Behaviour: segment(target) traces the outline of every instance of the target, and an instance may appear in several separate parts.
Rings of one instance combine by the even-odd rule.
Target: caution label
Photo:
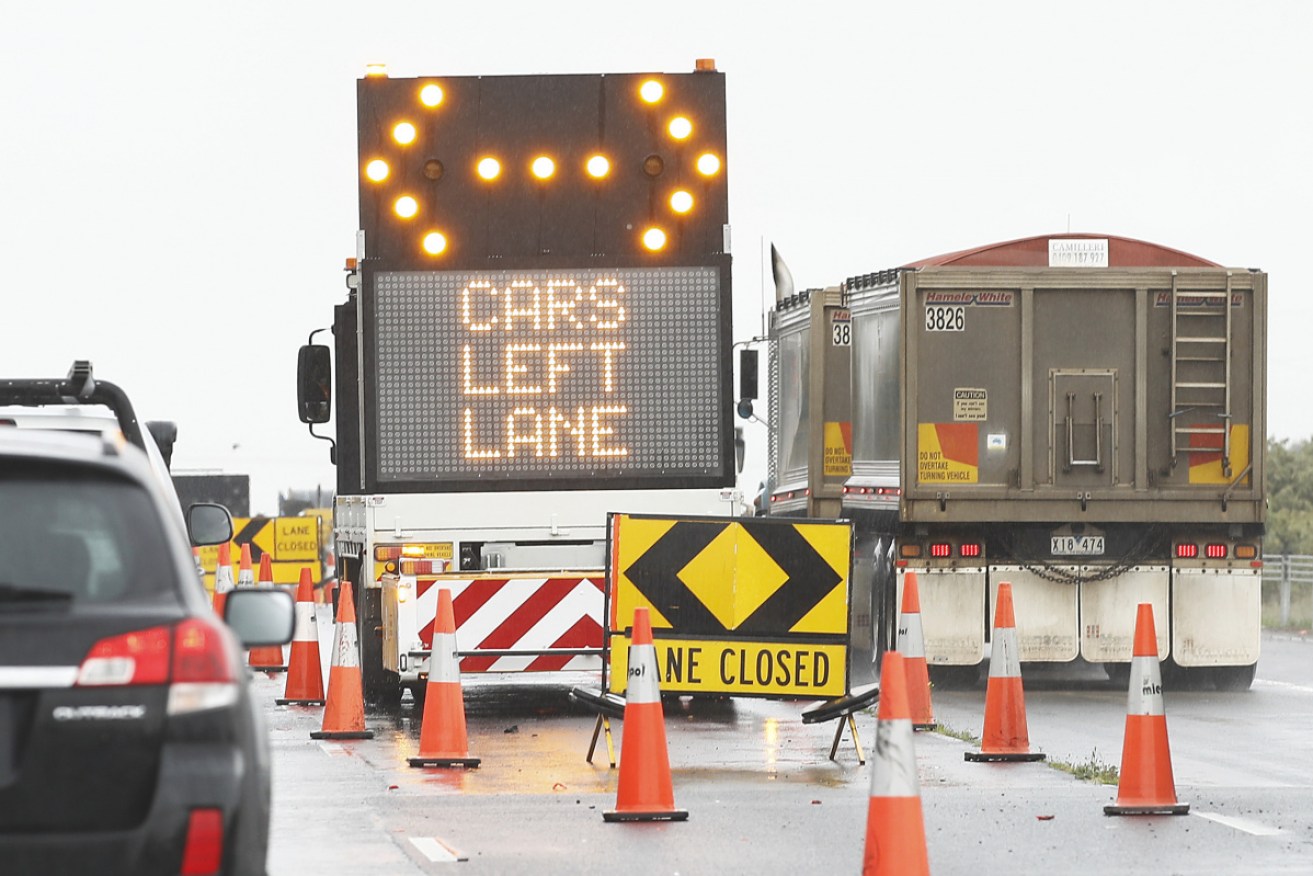
[[[983,421],[987,419],[987,390],[983,388],[955,388],[953,392],[953,421]]]
[[[627,659],[627,634],[636,606],[649,607],[665,690],[706,693],[778,695],[843,693],[846,683],[852,532],[847,522],[799,522],[773,519],[663,518],[612,514],[608,576],[612,598],[608,618],[612,690],[623,692]]]
[[[917,476],[920,484],[973,484],[978,482],[979,439],[977,423],[919,423],[918,428]]]
[[[852,433],[851,422],[824,422],[823,473],[825,477],[850,477],[852,473]]]
[[[706,692],[710,690],[725,694],[818,697],[842,696],[845,692],[846,645],[840,643],[822,644],[731,642],[654,638],[661,690],[665,692]],[[612,669],[620,680],[627,677],[628,639],[618,636],[612,639]],[[623,692],[623,681],[616,692]]]

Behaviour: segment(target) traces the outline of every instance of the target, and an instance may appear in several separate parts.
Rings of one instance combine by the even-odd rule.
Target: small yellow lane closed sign
[[[829,697],[846,693],[852,545],[852,527],[845,522],[751,518],[674,518],[611,514],[610,521],[608,642],[610,686],[615,693],[624,692],[629,627],[635,606],[649,607],[663,692],[776,696]]]

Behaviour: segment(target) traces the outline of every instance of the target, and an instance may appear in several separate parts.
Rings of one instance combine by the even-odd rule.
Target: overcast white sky
[[[1236,267],[1260,267],[1270,273],[1269,434],[1299,440],[1313,435],[1307,378],[1313,370],[1313,296],[1298,272],[1313,244],[1313,51],[1313,3],[1306,2],[689,3],[315,2],[46,2],[7,7],[0,31],[0,248],[4,265],[0,376],[61,376],[74,358],[92,358],[98,374],[129,389],[143,417],[176,420],[182,430],[174,466],[252,473],[254,510],[273,512],[278,491],[334,483],[325,448],[295,419],[295,350],[345,296],[340,265],[354,250],[356,207],[355,82],[368,62],[385,61],[395,76],[691,70],[698,57],[714,57],[728,82],[730,211],[735,251],[736,339],[759,332],[763,242],[778,244],[800,287],[835,284],[847,276],[989,242],[1068,230],[1116,234],[1158,242]],[[748,436],[759,459],[766,433],[754,425]]]

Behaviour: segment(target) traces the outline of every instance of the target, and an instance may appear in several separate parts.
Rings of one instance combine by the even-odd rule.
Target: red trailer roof
[[[915,268],[934,266],[988,267],[1049,267],[1049,239],[1104,239],[1108,241],[1108,267],[1222,267],[1216,263],[1163,245],[1113,235],[1085,233],[1061,233],[1026,238],[991,244],[911,262],[904,267]]]

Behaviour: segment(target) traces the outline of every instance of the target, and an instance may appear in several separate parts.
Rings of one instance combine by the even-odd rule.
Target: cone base
[[[325,699],[315,699],[279,698],[274,700],[276,705],[294,705],[321,706],[325,705]]]
[[[627,810],[621,811],[615,810],[603,811],[603,817],[606,822],[660,821],[684,821],[688,819],[689,811],[680,809],[659,810],[643,811]]]
[[[374,731],[368,730],[362,731],[314,731],[309,734],[312,739],[320,740],[363,739],[370,739],[374,738]]]
[[[287,666],[261,666],[252,665],[249,667],[252,671],[259,672],[276,673],[287,672]]]
[[[407,761],[410,767],[416,768],[429,767],[452,767],[459,766],[469,768],[478,768],[482,759],[475,757],[408,757]]]
[[[937,728],[938,724],[934,722],[928,723],[913,724],[913,731],[929,731]]]
[[[1188,815],[1190,804],[1173,804],[1135,806],[1109,805],[1104,807],[1104,815]]]
[[[1012,753],[1002,752],[964,752],[964,760],[971,762],[1031,762],[1044,761],[1046,757],[1045,753],[1027,752]]]

